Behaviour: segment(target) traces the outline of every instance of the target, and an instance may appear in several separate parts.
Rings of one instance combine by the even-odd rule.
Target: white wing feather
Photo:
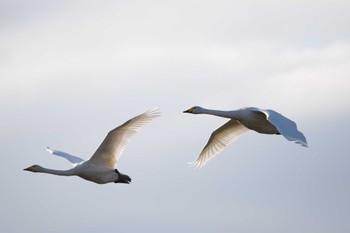
[[[49,153],[57,156],[62,157],[66,159],[74,165],[76,165],[82,162],[84,162],[84,160],[78,157],[61,151],[55,150],[53,150],[48,147],[46,149]]]
[[[308,147],[308,145],[305,137],[302,132],[299,131],[295,122],[287,118],[275,111],[271,110],[262,110],[260,109],[258,110],[266,114],[267,118],[267,120],[275,126],[281,134],[283,136],[287,139],[287,140],[292,141],[305,147]]]
[[[117,161],[125,149],[132,136],[138,132],[144,125],[160,115],[158,108],[155,108],[148,111],[129,120],[120,126],[110,131],[107,135],[104,140],[93,155],[88,162],[97,165],[105,166],[114,169]]]
[[[250,130],[244,126],[237,121],[232,119],[214,131],[211,135],[207,143],[195,161],[191,163],[194,167],[199,168],[203,167],[206,163],[214,157],[221,151],[239,137],[243,133]]]

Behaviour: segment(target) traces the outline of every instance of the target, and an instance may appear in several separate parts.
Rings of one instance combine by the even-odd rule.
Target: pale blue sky
[[[349,1],[152,1],[0,1],[0,117],[1,157],[0,232],[167,232],[197,232],[288,233],[329,232],[344,233],[350,231],[350,179],[348,139],[350,110],[350,5]],[[131,185],[99,185],[74,177],[62,177],[24,172],[23,168],[35,164],[56,169],[69,169],[69,163],[46,152],[47,146],[88,159],[101,142],[109,130],[155,106],[160,108],[162,116],[145,127],[133,139],[119,161],[118,169],[134,179]],[[273,109],[294,120],[309,142],[310,149],[289,142],[280,136],[269,136],[249,131],[200,170],[190,168],[187,163],[193,161],[205,144],[211,132],[227,120],[215,117],[199,115],[186,115],[181,112],[194,105],[217,109],[235,109],[246,106],[253,106]]]

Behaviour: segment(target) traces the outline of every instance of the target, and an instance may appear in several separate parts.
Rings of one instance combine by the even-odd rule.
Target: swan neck
[[[213,115],[226,118],[235,118],[237,114],[236,115],[236,111],[227,111],[219,110],[205,109],[203,108],[202,112],[205,114]]]
[[[66,170],[57,170],[45,168],[42,168],[36,172],[51,174],[53,175],[66,176],[71,176],[75,175],[74,169]]]

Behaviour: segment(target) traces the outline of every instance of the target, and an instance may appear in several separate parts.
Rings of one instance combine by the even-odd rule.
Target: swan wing
[[[158,108],[154,108],[127,121],[123,124],[109,132],[101,144],[91,158],[90,157],[89,163],[97,165],[105,166],[114,169],[117,161],[125,149],[132,136],[138,132],[144,125],[160,115]]]
[[[211,135],[207,143],[195,161],[191,163],[194,167],[199,168],[203,167],[206,163],[214,157],[222,150],[240,136],[244,132],[248,131],[248,129],[237,121],[232,119],[214,131]]]
[[[49,153],[57,156],[62,157],[66,159],[74,165],[76,165],[82,162],[84,162],[84,160],[76,156],[60,151],[51,149],[52,148],[47,147],[46,149]]]
[[[260,108],[260,111],[266,114],[267,118],[267,120],[271,123],[277,128],[281,135],[285,137],[287,140],[292,141],[305,147],[308,147],[308,145],[305,137],[302,132],[299,131],[295,122],[285,117],[279,113],[273,110],[261,110]]]

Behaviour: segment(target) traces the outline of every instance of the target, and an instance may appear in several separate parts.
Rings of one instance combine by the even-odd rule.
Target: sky
[[[258,1],[226,0],[128,1],[19,1],[0,0],[0,121],[1,155],[0,232],[138,232],[222,232],[261,233],[298,232],[343,233],[350,231],[350,180],[348,139],[350,110],[350,2],[345,0],[319,1]],[[108,131],[129,119],[157,105],[163,115],[144,127],[132,140],[118,162],[118,170],[132,177],[132,184],[110,184],[100,185],[75,177],[65,177],[25,172],[23,168],[36,164],[49,168],[66,170],[72,167],[65,160],[51,155],[45,150],[47,146],[88,159],[100,144]],[[201,169],[194,169],[187,164],[194,160],[204,146],[212,132],[228,120],[213,116],[185,114],[181,112],[194,105],[221,110],[231,110],[249,106],[272,109],[295,121],[308,140],[309,149],[287,141],[281,136],[247,132]]]

